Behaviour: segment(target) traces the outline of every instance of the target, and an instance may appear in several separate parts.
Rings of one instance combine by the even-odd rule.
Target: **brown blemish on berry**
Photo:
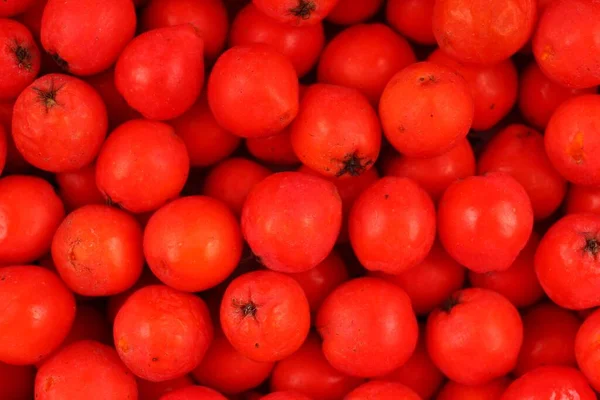
[[[541,61],[545,61],[555,56],[555,52],[552,46],[550,45],[546,45],[540,57]]]
[[[569,145],[567,149],[568,154],[576,164],[581,164],[585,161],[584,146],[584,136],[583,132],[579,131],[574,136]]]
[[[299,0],[297,6],[289,10],[291,14],[304,20],[308,20],[311,16],[312,12],[316,11],[316,5],[314,1],[306,0]]]
[[[127,342],[124,338],[120,338],[117,344],[118,349],[124,353],[127,353],[130,349],[130,348]]]
[[[44,391],[47,392],[49,391],[54,384],[54,379],[53,377],[49,377],[45,380],[44,385]]]
[[[346,154],[343,160],[339,161],[343,164],[338,171],[335,176],[340,177],[346,174],[353,176],[357,176],[361,174],[365,171],[367,167],[374,162],[366,157],[359,157],[357,152]]]

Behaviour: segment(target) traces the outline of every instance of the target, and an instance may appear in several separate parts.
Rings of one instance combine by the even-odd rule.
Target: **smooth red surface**
[[[523,325],[518,311],[506,298],[495,292],[486,289],[470,288],[454,293],[443,308],[434,311],[428,316],[426,335],[427,347],[431,358],[439,369],[450,379],[456,382],[469,385],[483,384],[507,374],[515,367],[523,338]]]
[[[385,25],[380,23],[372,24],[358,24],[346,29],[332,39],[325,48],[320,58],[318,68],[318,78],[320,82],[338,85],[357,89],[365,95],[373,105],[377,105],[385,87],[394,74],[406,67],[416,62],[416,57],[409,43],[401,36]]]
[[[211,388],[199,386],[189,386],[187,387],[178,389],[171,392],[163,395],[160,400],[226,400],[228,399],[219,393]]]
[[[565,210],[567,214],[584,213],[590,212],[593,213],[600,214],[600,188],[588,186],[570,185],[566,197]]]
[[[159,400],[163,395],[172,391],[194,385],[195,383],[190,376],[185,375],[185,376],[171,380],[159,382],[154,382],[143,380],[137,377],[138,396],[139,400]]]
[[[600,272],[598,268],[600,260],[597,256],[598,249],[595,245],[600,238],[600,216],[595,214],[571,214],[564,217],[557,222],[547,231],[538,247],[535,258],[535,268],[540,282],[549,298],[558,305],[565,308],[580,310],[600,305],[600,294],[597,289],[600,282]]]
[[[509,113],[517,100],[518,88],[518,77],[517,70],[513,62],[509,59],[490,66],[485,66],[469,64],[458,61],[445,53],[441,49],[437,49],[428,57],[428,61],[451,68],[464,77],[470,89],[474,103],[474,114],[472,126],[473,130],[484,131],[490,129]]]
[[[461,61],[477,64],[493,64],[507,59],[525,45],[531,35],[536,23],[536,0],[509,0],[491,3],[486,0],[439,0],[435,2],[433,13],[433,31],[439,45],[446,53]]]
[[[385,176],[393,176],[409,178],[424,188],[436,203],[445,191],[454,181],[462,179],[475,175],[476,169],[476,163],[472,147],[466,138],[460,140],[456,145],[449,150],[437,156],[426,158],[406,157],[401,155],[395,154],[383,162],[382,168]]]
[[[198,292],[212,287],[220,283],[230,275],[239,263],[241,257],[243,244],[239,224],[236,218],[223,202],[206,196],[186,196],[178,199],[162,207],[152,215],[144,231],[144,255],[151,270],[162,282],[176,289],[189,292]]]
[[[136,18],[134,6],[131,0],[49,0],[44,9],[41,25],[41,41],[45,50],[53,56],[61,68],[70,73],[78,75],[91,75],[104,71],[114,64],[128,42],[132,40],[136,27]]]
[[[57,400],[71,398],[85,398],[90,400],[111,399],[135,399],[138,395],[137,385],[134,376],[124,365],[113,348],[92,340],[83,340],[70,345],[63,349],[40,367],[35,380],[35,398],[42,400]]]
[[[318,60],[325,43],[325,36],[323,27],[321,23],[304,26],[297,26],[279,21],[264,14],[252,4],[247,4],[237,15],[232,24],[229,39],[230,46],[247,45],[254,43],[263,43],[272,46],[291,61],[299,77],[306,75],[314,67]]]
[[[299,94],[298,77],[291,61],[275,49],[265,44],[253,44],[232,47],[220,56],[215,64],[208,80],[208,99],[209,105],[218,124],[235,134],[244,137],[259,137],[277,134],[290,124],[298,112]]]
[[[386,20],[392,27],[408,38],[418,43],[428,45],[432,45],[437,42],[433,33],[432,21],[433,15],[434,0],[388,0],[386,6]]]
[[[600,159],[595,156],[600,150],[600,95],[591,94],[572,98],[559,106],[552,116],[546,128],[544,137],[546,153],[551,162],[560,174],[572,183],[591,186],[600,186]]]
[[[83,206],[93,204],[103,204],[105,200],[102,194],[99,190],[96,184],[96,168],[94,163],[81,169],[62,173],[56,174],[56,178],[59,194],[67,210],[74,210]]]
[[[575,332],[576,334],[574,350],[574,355],[576,356],[577,364],[582,373],[586,376],[592,387],[597,391],[600,387],[600,374],[597,368],[597,364],[600,359],[600,352],[597,344],[597,340],[600,329],[600,313],[597,310],[587,317],[579,330]]]
[[[349,375],[363,377],[374,377],[389,373],[408,361],[416,346],[418,334],[418,325],[407,294],[400,288],[377,278],[359,278],[340,284],[325,300],[319,311],[316,321],[316,327],[323,340],[323,351],[330,364],[336,369]]]
[[[328,15],[340,0],[253,0],[254,5],[261,11],[270,16],[282,22],[298,26],[316,24]]]
[[[3,72],[0,78],[0,99],[5,100],[9,100],[17,97],[21,91],[31,84],[39,72],[40,68],[40,51],[30,31],[22,23],[8,19],[0,18],[0,45],[2,49],[0,52],[0,66]]]
[[[583,94],[592,94],[596,92],[596,87],[585,89],[577,89],[569,88],[555,82],[546,76],[535,62],[531,62],[522,72],[520,78],[519,100],[518,102],[521,113],[528,122],[539,129],[544,129],[548,123],[555,110],[563,103],[573,97]]]
[[[253,360],[263,362],[271,362],[283,359],[295,352],[301,346],[309,332],[310,324],[310,311],[307,299],[300,285],[290,277],[281,273],[270,271],[256,271],[247,273],[233,280],[226,289],[222,299],[220,311],[220,319],[223,331],[233,347],[245,356]]]
[[[278,165],[295,165],[301,163],[294,152],[290,139],[291,131],[290,126],[283,131],[275,135],[263,137],[249,138],[246,139],[246,147],[248,150],[254,157],[263,162]]]
[[[508,378],[500,378],[484,384],[478,385],[465,385],[450,381],[445,384],[435,400],[500,400],[502,395],[511,382]]]
[[[574,368],[559,366],[548,366],[538,368],[526,374],[513,382],[508,388],[499,400],[516,400],[527,399],[535,400],[558,399],[565,396],[581,400],[596,400],[596,395],[590,387],[583,374]]]
[[[33,364],[41,360],[57,348],[66,337],[73,323],[76,309],[74,297],[57,275],[45,268],[34,266],[12,266],[0,268],[0,304],[4,305],[3,311],[0,317],[0,361],[16,365],[24,365]]]
[[[397,274],[417,265],[424,260],[433,245],[436,229],[434,204],[425,191],[408,178],[384,177],[364,191],[355,202],[350,212],[348,225],[351,244],[357,257],[363,266],[369,270]]]
[[[312,313],[316,313],[327,296],[340,284],[348,280],[348,272],[344,261],[336,250],[333,250],[323,261],[313,268],[307,271],[287,274],[298,282],[302,288],[307,298]]]
[[[143,33],[128,43],[120,55],[115,68],[115,84],[119,92],[131,107],[138,111],[146,118],[156,120],[167,120],[180,116],[195,103],[204,85],[204,43],[200,34],[190,23],[171,27],[159,28]]]
[[[587,88],[600,85],[600,42],[596,39],[597,32],[600,27],[600,4],[590,0],[557,0],[551,2],[545,9],[538,22],[537,27],[533,40],[533,52],[537,62],[544,74],[556,82],[572,88]]]
[[[269,169],[252,160],[239,157],[230,157],[217,165],[210,170],[205,179],[203,190],[203,194],[214,198],[220,200],[228,206],[236,215],[240,215],[245,201],[252,188],[272,173]]]
[[[180,292],[163,285],[151,285],[138,290],[129,297],[118,312],[114,324],[114,342],[119,356],[128,368],[137,376],[150,381],[162,381],[178,378],[192,371],[199,365],[213,338],[213,328],[208,309],[203,300],[194,295]]]
[[[25,11],[34,4],[35,0],[5,0],[0,5],[0,17],[9,17],[17,15]]]
[[[52,244],[52,256],[56,269],[67,286],[76,293],[87,296],[107,296],[117,294],[130,288],[138,279],[142,271],[144,260],[142,245],[142,229],[134,217],[119,209],[104,205],[89,205],[78,209],[66,217],[56,231]]]
[[[413,309],[417,315],[426,315],[438,307],[456,291],[462,288],[465,281],[466,269],[451,258],[439,243],[435,243],[423,261],[411,268],[398,274],[374,273],[379,277],[404,289],[410,298]],[[533,272],[533,262],[531,268]]]
[[[285,391],[295,391],[303,394],[314,400],[337,400],[343,397],[364,381],[360,378],[351,377],[333,368],[326,359],[321,348],[321,342],[318,336],[311,334],[297,351],[288,357],[278,362],[273,370],[270,381],[270,387],[272,392]]]
[[[379,105],[379,114],[385,135],[394,148],[404,155],[411,157],[431,157],[439,155],[449,150],[465,137],[472,125],[474,113],[474,103],[469,86],[464,78],[450,68],[428,62],[419,62],[407,67],[393,76],[383,91]]]
[[[140,23],[144,31],[160,28],[187,24],[191,24],[203,38],[205,56],[210,60],[216,59],[225,46],[229,25],[227,11],[222,0],[151,0],[141,13]]]
[[[50,184],[43,179],[31,176],[13,175],[0,179],[0,265],[27,263],[32,262],[45,254],[49,251],[53,235],[64,217],[64,206]]]
[[[219,126],[212,114],[205,94],[203,93],[194,105],[178,118],[169,121],[169,123],[175,130],[176,134],[182,138],[185,143],[190,159],[191,167],[206,167],[214,164],[226,158],[234,152],[240,143],[241,139]]]
[[[12,122],[12,136],[18,150],[29,163],[41,169],[52,172],[62,172],[76,170],[91,164],[98,153],[107,133],[108,125],[107,112],[103,100],[93,88],[82,80],[64,74],[48,74],[36,80],[20,94],[14,106]]]
[[[305,91],[300,106],[300,110],[291,127],[291,144],[298,158],[303,164],[325,176],[334,177],[358,176],[372,167],[378,157],[381,145],[381,131],[376,112],[369,104],[366,98],[357,90],[329,84],[313,84]]]
[[[528,242],[533,227],[533,211],[527,192],[516,180],[506,173],[493,172],[483,176],[470,177],[452,184],[443,195],[438,207],[438,233],[442,244],[448,253],[457,261],[472,271],[480,273],[492,271],[500,271],[508,269]]]
[[[421,400],[420,396],[412,390],[406,386],[398,383],[381,381],[374,380],[364,384],[355,389],[344,398],[346,400],[362,400],[367,399],[390,400],[395,400],[399,399],[406,400]]]
[[[33,394],[34,380],[36,371],[33,366],[16,366],[7,364],[0,362],[0,398],[7,400],[16,400],[29,399],[33,398]]]
[[[243,235],[254,254],[260,258],[262,264],[273,270],[289,273],[307,271],[322,262],[332,250],[340,231],[342,216],[342,202],[334,184],[318,177],[298,172],[285,172],[271,175],[256,185],[248,196],[242,210],[241,223]]]
[[[269,377],[274,366],[274,362],[262,362],[254,361],[246,357],[235,349],[229,342],[225,336],[221,334],[217,334],[207,351],[200,365],[192,372],[192,376],[201,384],[215,389],[225,394],[230,395],[241,393],[254,388],[259,385]]]
[[[0,125],[0,176],[1,176],[5,166],[6,165],[8,141],[7,136],[6,130],[4,129],[2,125]]]
[[[516,376],[520,376],[538,367],[546,365],[553,365],[576,366],[575,351],[575,337],[581,325],[581,320],[573,313],[550,303],[542,303],[533,307],[523,315],[524,333],[523,344],[521,348],[517,364],[514,372]]]
[[[349,25],[359,23],[371,18],[377,13],[382,6],[384,1],[382,0],[366,0],[362,1],[346,0],[338,0],[336,5],[328,14],[326,18],[329,21],[335,24],[344,25]]]
[[[509,174],[521,184],[530,198],[535,219],[540,220],[548,217],[556,211],[563,201],[567,188],[566,181],[556,170],[548,158],[544,148],[544,135],[525,125],[513,124],[498,132],[488,144],[478,161],[478,171],[481,175],[491,172],[504,172]]]
[[[536,251],[539,244],[540,238],[538,234],[533,232],[526,246],[519,254],[515,260],[508,269],[501,271],[492,271],[480,273],[469,271],[469,281],[473,287],[477,287],[492,290],[506,297],[515,307],[520,308],[530,306],[536,303],[544,296],[544,292],[538,280],[534,266],[534,260]]]
[[[313,400],[308,397],[304,395],[297,392],[286,391],[284,392],[274,392],[264,396],[258,398],[261,400]]]
[[[189,159],[183,140],[177,136],[171,127],[163,123],[139,119],[127,122],[113,131],[101,149],[96,166],[96,182],[99,189],[109,201],[135,213],[147,212],[157,209],[169,200],[178,196],[187,179],[189,171]]]

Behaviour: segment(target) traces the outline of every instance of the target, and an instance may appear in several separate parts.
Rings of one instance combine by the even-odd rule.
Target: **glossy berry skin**
[[[327,44],[320,58],[318,68],[318,79],[321,82],[359,89],[373,105],[377,105],[385,86],[395,73],[416,62],[416,57],[410,45],[406,40],[384,24],[376,23],[374,24],[359,24],[346,29],[336,36]]]
[[[280,133],[271,136],[251,138],[246,139],[246,147],[249,153],[259,160],[269,164],[280,165],[296,165],[301,163],[294,152],[290,139],[291,133],[290,126]]]
[[[519,50],[528,40],[534,28],[537,16],[535,0],[512,0],[490,3],[484,0],[439,0],[435,2],[433,13],[433,31],[440,48],[449,55],[461,61],[476,64],[494,64],[507,59]]]
[[[33,398],[33,390],[36,371],[33,366],[19,366],[11,365],[0,362],[0,397],[9,400],[16,400]]]
[[[0,43],[2,50],[0,53],[0,66],[2,67],[3,73],[0,79],[0,99],[7,100],[17,97],[21,91],[31,84],[39,72],[40,68],[40,51],[31,33],[25,26],[18,22],[8,19],[0,18]]]
[[[455,292],[463,287],[465,281],[466,269],[459,264],[448,255],[439,243],[435,243],[422,262],[404,271],[397,274],[373,273],[373,275],[379,277],[404,289],[410,298],[413,309],[418,316],[426,315],[441,305]]]
[[[229,39],[230,46],[247,45],[254,43],[263,43],[271,46],[290,59],[299,77],[306,75],[314,66],[318,60],[325,42],[324,26],[320,23],[304,26],[297,26],[279,21],[264,14],[254,4],[247,4],[237,15],[232,24]]]
[[[586,376],[592,387],[597,391],[600,386],[600,375],[596,367],[597,363],[600,358],[600,353],[597,346],[597,339],[600,328],[600,315],[597,310],[585,319],[578,332],[576,332],[575,345],[575,355],[577,360],[577,364],[582,373]]]
[[[511,382],[508,378],[500,378],[484,384],[478,385],[465,385],[450,381],[446,383],[438,394],[435,400],[499,400],[504,392]]]
[[[575,338],[581,325],[580,319],[573,313],[550,303],[542,303],[535,306],[523,315],[524,337],[517,364],[514,372],[516,376],[520,376],[538,367],[546,365],[576,366],[575,351]]]
[[[8,140],[6,130],[0,124],[0,175],[1,177],[3,171],[6,164],[7,155],[8,149],[7,150],[8,144]]]
[[[183,293],[162,285],[152,285],[140,289],[132,294],[118,312],[114,324],[114,342],[119,356],[125,364],[137,377],[156,382],[178,378],[190,372],[199,365],[213,338],[213,328],[208,309],[200,298],[191,294]]]
[[[385,136],[396,150],[409,157],[431,157],[439,155],[447,151],[465,138],[472,124],[474,112],[474,104],[468,84],[459,74],[450,68],[427,62],[413,64],[399,72],[391,78],[383,92],[379,105],[379,113]]]
[[[500,271],[491,271],[479,273],[470,270],[468,276],[471,286],[495,291],[508,299],[516,308],[521,308],[530,306],[536,303],[544,296],[544,292],[538,280],[534,266],[534,260],[536,251],[540,241],[540,237],[537,233],[533,232],[526,246],[520,253],[508,269]]]
[[[73,295],[56,275],[47,269],[35,266],[11,266],[0,268],[0,301],[5,305],[0,320],[0,361],[10,364],[19,365],[33,364],[45,357],[57,348],[65,338],[71,328],[75,315],[75,300]]]
[[[82,169],[56,174],[56,178],[59,194],[67,209],[71,211],[83,206],[93,204],[104,204],[105,200],[102,194],[98,189],[96,185],[96,168],[94,163],[82,168]]]
[[[380,279],[367,277],[355,279],[341,284],[326,298],[317,315],[316,327],[323,340],[323,352],[330,364],[336,369],[348,375],[360,377],[374,377],[388,373],[399,367],[409,359],[416,346],[418,335],[418,325],[407,294],[401,288]]]
[[[595,38],[596,33],[599,28],[600,4],[594,1],[586,0],[567,1],[563,0],[557,0],[548,5],[540,16],[533,40],[533,52],[542,72],[552,80],[564,86],[581,89],[597,86],[600,82],[600,57],[599,53],[600,45]]]
[[[273,370],[270,381],[271,392],[286,391],[295,391],[303,394],[314,400],[334,400],[342,398],[352,390],[363,382],[362,378],[351,377],[333,368],[326,359],[321,348],[321,342],[317,335],[310,334],[300,349],[285,359],[278,362]]]
[[[433,33],[432,20],[434,4],[435,0],[388,0],[386,6],[386,19],[389,25],[406,37],[419,44],[431,45],[436,44],[436,39]]]
[[[472,147],[466,138],[461,140],[449,150],[437,156],[426,158],[407,157],[400,155],[394,155],[383,161],[383,166],[384,176],[392,176],[410,178],[427,192],[436,203],[438,202],[444,192],[454,181],[475,175],[476,169],[475,158]]]
[[[44,9],[41,26],[41,41],[44,48],[54,59],[59,66],[67,72],[78,75],[91,75],[104,71],[114,64],[117,58],[134,35],[136,27],[136,19],[135,10],[131,0],[49,0]],[[81,25],[81,21],[85,21],[85,25]]]
[[[528,242],[533,226],[533,211],[527,192],[516,180],[506,173],[493,172],[484,176],[470,177],[452,184],[443,195],[438,207],[438,231],[441,242],[448,253],[457,261],[472,271],[480,273],[492,271],[500,271],[508,269]]]
[[[65,283],[76,293],[87,296],[110,296],[130,289],[140,276],[144,262],[142,247],[142,229],[134,217],[121,210],[105,205],[89,205],[81,208],[68,215],[58,228],[54,236],[52,246],[52,257],[57,270]]]
[[[292,391],[281,391],[279,392],[273,392],[267,395],[257,398],[260,400],[313,400],[310,398],[300,393]]]
[[[227,398],[222,395],[218,392],[208,387],[198,386],[190,386],[181,388],[165,394],[161,396],[159,400],[195,400],[199,399],[204,400],[227,400]]]
[[[436,366],[450,379],[459,383],[470,385],[482,384],[505,375],[515,367],[523,338],[523,326],[518,310],[505,298],[495,292],[483,289],[471,288],[454,293],[443,308],[435,310],[429,315],[427,323],[426,340],[429,353]],[[473,358],[474,353],[477,357]]]
[[[509,113],[517,100],[518,88],[518,75],[514,63],[509,59],[490,66],[467,64],[456,60],[438,48],[428,57],[428,61],[451,68],[464,77],[470,89],[474,102],[474,116],[472,126],[473,130],[486,130],[490,129]]]
[[[50,184],[43,179],[31,176],[13,175],[0,179],[0,265],[6,265],[26,263],[32,262],[47,253],[50,247],[54,233],[64,217],[64,206]]]
[[[76,78],[61,74],[48,74],[36,80],[20,94],[13,109],[12,136],[18,150],[29,163],[41,169],[52,172],[62,172],[76,170],[91,164],[98,153],[107,133],[108,123],[106,107],[97,92],[88,84]]]
[[[189,160],[184,142],[177,136],[171,127],[163,123],[145,120],[133,120],[122,125],[113,131],[101,149],[96,166],[96,182],[99,189],[109,201],[135,213],[140,213],[155,210],[169,200],[178,196],[187,179],[189,171]]]
[[[302,289],[296,281],[286,275],[271,271],[254,271],[242,275],[231,282],[223,295],[220,311],[220,319],[223,332],[235,349],[245,356],[253,360],[261,362],[272,362],[286,358],[300,348],[308,334],[310,326],[310,312],[308,302]]]
[[[337,4],[338,0],[253,0],[254,5],[262,12],[271,17],[276,19],[281,22],[287,23],[298,26],[316,24],[327,16]]]
[[[593,213],[600,214],[600,188],[590,186],[570,185],[567,193],[565,205],[565,210],[567,214],[582,213],[590,212]]]
[[[182,138],[185,143],[190,159],[190,163],[192,167],[206,167],[217,163],[232,154],[240,144],[241,139],[218,125],[209,107],[206,95],[202,94],[196,103],[183,114],[179,117],[168,122],[175,130],[176,134]]]
[[[204,45],[204,53],[206,57],[211,60],[216,59],[223,49],[226,41],[229,22],[228,21],[227,11],[222,0],[152,0],[144,9],[141,15],[141,22],[142,28],[146,31],[159,28],[187,24],[191,24],[202,37]]]
[[[314,267],[326,258],[333,248],[340,231],[342,216],[342,204],[338,192],[333,184],[321,178],[298,172],[285,172],[271,175],[256,185],[247,198],[242,211],[241,222],[243,234],[251,249],[266,267],[276,271],[291,273],[306,271]]]
[[[292,122],[298,112],[299,96],[298,77],[291,61],[271,47],[263,44],[234,46],[221,55],[215,64],[208,81],[208,102],[218,124],[224,128],[241,137],[253,137],[270,136],[280,132]]]
[[[487,145],[478,162],[478,171],[481,175],[491,172],[503,172],[509,174],[521,184],[530,198],[535,219],[540,220],[548,217],[558,209],[564,198],[567,189],[566,180],[556,171],[545,152],[544,145],[544,136],[532,128],[518,124],[513,124],[498,132]]]
[[[223,161],[210,170],[205,179],[203,190],[203,194],[222,201],[237,215],[240,215],[245,201],[252,188],[272,173],[269,169],[261,165],[254,161],[240,157],[232,157]]]
[[[350,241],[357,257],[363,266],[369,270],[397,274],[417,265],[424,260],[434,242],[436,229],[435,222],[435,209],[433,203],[425,191],[412,181],[406,178],[384,177],[364,191],[354,203],[349,216],[349,229]]]
[[[172,27],[160,28],[141,34],[130,42],[120,55],[115,68],[115,83],[118,90],[130,106],[141,113],[146,118],[156,120],[167,120],[180,116],[194,104],[199,95],[204,84],[204,72],[203,41],[200,35],[190,23]]]
[[[581,400],[596,400],[596,395],[587,382],[583,374],[574,368],[561,366],[544,366],[529,372],[513,382],[503,394],[500,400],[519,400],[524,398],[534,400],[558,399],[565,396],[569,396]]]
[[[50,360],[42,365],[36,376],[35,385],[35,399],[48,400],[83,397],[90,400],[111,398],[128,399],[137,398],[138,394],[136,382],[132,373],[127,370],[113,348],[92,340],[83,340],[70,345],[59,352]]]
[[[600,105],[600,95],[583,95],[569,100],[560,105],[551,118],[546,129],[544,137],[546,152],[551,162],[560,174],[572,183],[581,185],[596,186],[600,185],[600,161],[594,156],[600,149],[600,137],[598,129]]]
[[[316,313],[319,309],[326,297],[338,286],[349,279],[349,275],[344,261],[335,248],[323,261],[313,268],[307,271],[287,274],[297,281],[302,288],[307,298],[312,313]]]
[[[532,62],[525,68],[520,77],[519,92],[519,108],[523,116],[530,124],[539,129],[544,129],[547,125],[554,111],[563,103],[573,97],[583,94],[592,94],[596,92],[596,87],[581,89],[577,89],[569,88],[555,82],[546,76],[541,70],[537,63]]]
[[[239,263],[242,251],[242,238],[238,221],[226,205],[218,200],[204,196],[188,196],[177,199],[161,208],[152,215],[144,231],[144,254],[150,268],[161,281],[169,286],[182,291],[195,292],[203,291],[220,283],[228,277]]]
[[[328,14],[326,19],[331,22],[338,25],[352,25],[369,19],[375,15],[383,5],[383,0],[369,0],[358,2],[351,0],[338,0],[337,4],[329,14]]]
[[[411,389],[404,385],[397,383],[373,380],[358,387],[348,394],[344,399],[347,400],[360,400],[367,399],[394,400],[398,399],[409,400],[421,400],[421,397]]]
[[[357,176],[371,168],[377,159],[381,145],[381,131],[375,110],[370,105],[368,101],[358,90],[328,84],[316,84],[309,87],[304,94],[299,112],[292,125],[290,139],[295,153],[302,163],[325,176],[334,177]]]
[[[388,374],[378,378],[385,381],[396,382],[406,386],[412,390],[424,399],[431,399],[435,393],[437,393],[445,378],[441,371],[435,366],[428,353],[425,343],[425,331],[423,326],[420,326],[418,343],[416,348],[408,361],[395,370]]]
[[[535,258],[535,267],[540,282],[549,298],[559,306],[570,309],[580,310],[600,305],[600,297],[597,290],[597,286],[600,281],[600,275],[598,271],[598,248],[600,225],[600,216],[595,214],[572,214],[564,217],[554,224],[545,234],[537,250]]]
[[[258,386],[269,377],[274,366],[274,362],[260,362],[254,361],[246,357],[236,350],[229,342],[225,336],[221,334],[217,334],[212,342],[201,363],[192,373],[195,380],[202,384],[229,395],[238,394]]]

